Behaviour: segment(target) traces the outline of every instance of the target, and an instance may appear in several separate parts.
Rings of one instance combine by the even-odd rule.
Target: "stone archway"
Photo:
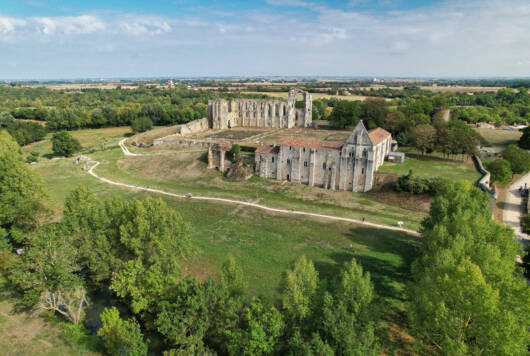
[[[312,97],[310,93],[306,91],[302,90],[298,88],[294,88],[289,91],[288,102],[288,127],[298,126],[305,127],[310,127],[312,122]],[[296,97],[299,93],[303,95],[303,108],[299,109],[296,108]],[[298,122],[296,121],[298,116]]]

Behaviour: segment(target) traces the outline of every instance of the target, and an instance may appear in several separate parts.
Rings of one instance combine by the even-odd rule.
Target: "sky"
[[[279,0],[0,0],[0,79],[122,78],[133,77],[274,76],[413,77],[530,77],[530,0]]]

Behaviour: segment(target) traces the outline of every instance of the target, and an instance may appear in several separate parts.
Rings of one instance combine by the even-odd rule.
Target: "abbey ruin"
[[[286,139],[279,145],[261,145],[255,152],[255,171],[260,177],[291,181],[291,182],[330,189],[348,190],[358,192],[367,192],[373,188],[374,174],[383,163],[391,149],[391,134],[382,128],[377,128],[368,132],[361,120],[357,125],[348,139],[344,142],[316,141]]]
[[[228,100],[222,99],[210,100],[208,103],[208,120],[212,129],[226,129],[239,126],[244,127],[275,128],[310,127],[312,120],[312,98],[310,93],[298,89],[294,89],[289,92],[287,100],[275,99],[240,99]],[[302,108],[296,108],[296,96],[302,93],[304,103]]]

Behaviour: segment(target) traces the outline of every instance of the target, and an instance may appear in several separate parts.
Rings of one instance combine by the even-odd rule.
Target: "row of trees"
[[[416,334],[437,349],[438,353],[446,355],[527,355],[530,342],[530,289],[522,275],[522,271],[515,263],[516,256],[522,251],[515,239],[512,229],[493,220],[489,208],[489,197],[469,182],[447,184],[432,202],[429,214],[422,224],[423,238],[419,256],[413,264],[412,269],[413,280],[408,287],[408,298],[407,309],[410,322]]]

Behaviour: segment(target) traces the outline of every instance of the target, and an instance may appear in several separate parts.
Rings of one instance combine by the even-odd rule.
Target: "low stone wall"
[[[490,172],[485,169],[480,159],[476,154],[472,157],[475,167],[482,175],[480,179],[475,182],[475,185],[485,192],[490,195],[490,210],[493,211],[498,195],[498,193],[494,185],[493,188],[490,188]]]

